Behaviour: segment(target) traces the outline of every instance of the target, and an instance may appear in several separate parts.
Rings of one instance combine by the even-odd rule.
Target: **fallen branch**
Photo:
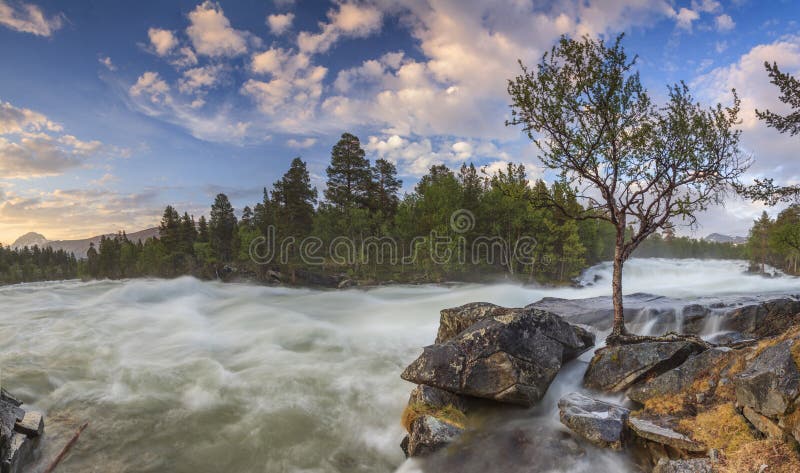
[[[45,473],[52,473],[58,465],[64,458],[72,447],[76,442],[83,431],[88,425],[88,422],[86,422],[78,429],[69,441],[62,449],[58,455],[50,464],[44,472]]]

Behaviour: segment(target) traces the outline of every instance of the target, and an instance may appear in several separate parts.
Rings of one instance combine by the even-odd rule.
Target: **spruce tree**
[[[276,207],[278,230],[282,235],[301,236],[308,235],[313,226],[314,208],[317,197],[317,190],[311,186],[310,176],[305,162],[301,158],[297,157],[292,161],[289,169],[279,181],[275,182],[271,201]]]
[[[198,222],[198,230],[197,241],[203,243],[207,243],[209,240],[209,231],[207,221],[205,216],[201,215]]]
[[[177,251],[181,240],[181,222],[180,216],[176,210],[169,204],[164,210],[159,228],[159,237],[168,253]]]
[[[328,175],[327,188],[324,193],[326,199],[334,206],[340,209],[365,208],[368,203],[368,195],[371,178],[371,171],[369,162],[365,157],[365,153],[357,137],[349,133],[344,133],[333,148],[331,154],[331,162],[326,171]]]
[[[386,220],[392,218],[396,213],[399,200],[398,192],[402,186],[402,180],[398,179],[396,166],[390,161],[383,159],[377,159],[372,170],[373,180],[370,194],[371,202],[371,207],[373,211],[380,211]]]
[[[209,226],[209,238],[212,249],[217,259],[222,262],[230,262],[234,254],[235,239],[237,223],[233,208],[227,196],[221,193],[217,195],[211,208]]]

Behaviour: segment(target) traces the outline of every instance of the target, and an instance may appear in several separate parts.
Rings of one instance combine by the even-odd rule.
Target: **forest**
[[[605,221],[569,218],[570,211],[583,211],[572,189],[557,182],[549,186],[542,179],[529,183],[524,165],[512,163],[493,173],[468,163],[455,170],[443,165],[433,165],[409,194],[400,195],[402,183],[392,162],[380,159],[370,163],[357,137],[346,132],[332,149],[325,188],[321,196],[312,185],[305,161],[295,157],[286,173],[268,189],[264,189],[262,201],[236,212],[225,194],[216,195],[207,218],[181,213],[171,205],[165,208],[159,227],[159,237],[133,242],[124,233],[102,238],[97,248],[91,246],[84,261],[50,249],[1,249],[0,276],[4,283],[52,279],[91,278],[175,277],[189,274],[204,279],[219,278],[330,284],[346,279],[368,283],[395,282],[486,281],[510,279],[522,282],[566,284],[592,264],[611,259],[614,249],[614,228]],[[746,247],[676,236],[672,227],[643,241],[633,256],[645,257],[712,258],[747,258]],[[279,254],[268,262],[252,260],[251,243],[260,236],[279,244]],[[312,262],[302,256],[302,248],[308,237],[319,243]],[[527,241],[525,258],[514,258],[515,242]],[[336,253],[344,247],[347,258]]]

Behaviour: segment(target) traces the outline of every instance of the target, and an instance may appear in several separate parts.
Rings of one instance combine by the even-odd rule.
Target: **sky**
[[[781,135],[756,120],[755,108],[785,111],[763,68],[764,61],[776,61],[787,72],[800,74],[800,0],[382,0],[315,2],[298,0],[180,1],[43,1],[0,0],[0,242],[7,244],[30,230],[52,239],[82,238],[124,229],[130,232],[155,226],[166,203],[196,216],[206,214],[215,194],[225,192],[237,209],[260,201],[262,191],[280,177],[296,155],[307,160],[314,184],[322,191],[331,148],[344,131],[358,135],[370,159],[385,158],[396,163],[407,192],[433,163],[455,167],[470,161],[491,171],[511,162],[524,163],[530,178],[553,179],[538,163],[537,150],[519,129],[503,125],[510,114],[506,82],[520,72],[517,60],[534,65],[562,34],[613,37],[624,31],[627,52],[637,55],[641,78],[657,102],[664,99],[668,85],[683,79],[702,102],[730,104],[734,87],[742,99],[742,147],[754,160],[746,178],[770,176],[785,184],[800,183],[800,138]],[[764,207],[732,197],[700,216],[699,227],[680,232],[698,237],[714,232],[743,236]]]

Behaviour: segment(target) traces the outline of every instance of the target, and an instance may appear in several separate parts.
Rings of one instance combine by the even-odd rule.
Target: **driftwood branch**
[[[75,433],[66,445],[62,449],[58,455],[50,464],[44,471],[44,473],[51,473],[55,470],[58,465],[65,457],[69,451],[76,442],[83,431],[88,425],[88,422],[85,422]]]

